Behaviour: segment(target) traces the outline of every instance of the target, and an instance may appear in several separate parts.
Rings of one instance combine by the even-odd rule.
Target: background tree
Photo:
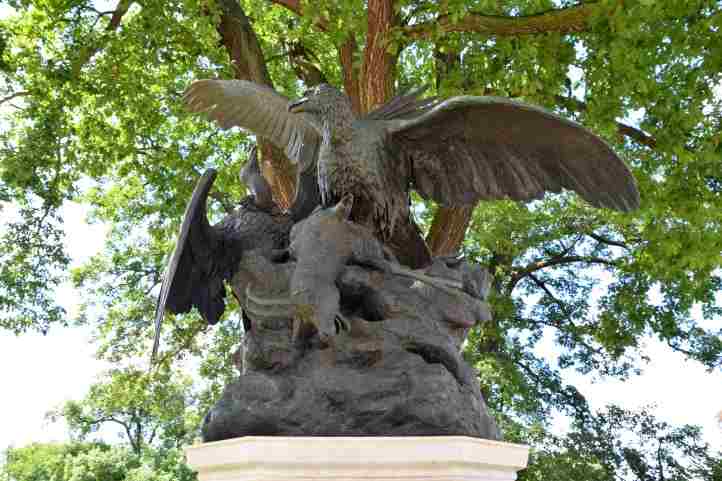
[[[145,452],[141,457],[124,447],[112,446],[101,443],[71,443],[32,444],[21,448],[9,448],[6,461],[0,468],[0,478],[15,481],[176,481],[191,481],[197,478],[183,462],[182,454],[176,450],[167,450],[160,453]]]
[[[62,479],[64,472],[64,460],[67,455],[73,456],[86,451],[94,449],[97,445],[76,443],[66,445],[50,444],[31,444],[22,448],[15,449],[11,448],[6,452],[2,472],[12,479],[27,481],[34,481],[57,480]]]
[[[198,173],[210,165],[220,169],[214,211],[229,210],[245,191],[235,178],[253,139],[239,131],[223,132],[183,111],[180,95],[193,78],[243,78],[266,84],[290,96],[322,80],[344,87],[359,114],[381,103],[400,87],[430,83],[433,95],[503,95],[542,105],[579,121],[607,139],[633,169],[641,190],[642,208],[631,216],[589,208],[573,196],[558,195],[527,205],[501,201],[470,208],[447,208],[415,200],[415,210],[435,253],[463,252],[491,267],[495,280],[494,321],[475,332],[465,354],[481,372],[480,381],[490,405],[509,434],[547,422],[555,409],[581,419],[591,415],[582,394],[562,381],[561,369],[574,369],[591,375],[626,377],[642,368],[640,341],[651,335],[712,370],[721,367],[721,331],[708,329],[690,314],[698,306],[706,320],[719,316],[720,267],[722,246],[720,96],[713,93],[722,80],[721,7],[717,1],[605,0],[581,3],[545,0],[458,1],[356,0],[305,2],[298,0],[178,0],[159,2],[122,1],[110,6],[86,0],[14,1],[15,15],[0,22],[0,113],[0,200],[12,200],[20,214],[0,234],[0,325],[18,333],[68,321],[53,300],[53,287],[63,276],[68,260],[62,249],[62,221],[57,212],[64,201],[77,200],[93,206],[93,220],[110,225],[106,250],[72,274],[87,301],[79,320],[98,327],[99,356],[116,361],[147,355],[155,288],[160,280],[162,266]],[[242,332],[234,314],[209,334],[196,314],[176,317],[164,340],[166,364],[190,357],[202,357],[199,373],[209,382],[199,397],[208,402],[233,372],[228,355]],[[293,196],[293,169],[279,152],[259,138],[263,169],[279,205],[287,206]],[[540,355],[539,342],[553,337],[558,357]]]
[[[597,480],[679,481],[686,480],[718,480],[720,475],[721,452],[712,453],[710,447],[701,441],[699,428],[692,426],[673,427],[666,423],[656,420],[646,408],[637,412],[625,411],[615,406],[609,406],[595,416],[574,422],[569,433],[563,437],[540,435],[541,447],[532,454],[531,468],[521,473],[520,480],[569,480],[574,479]]]
[[[159,371],[149,373],[132,368],[109,371],[101,381],[91,386],[86,397],[78,401],[69,401],[48,415],[51,419],[64,418],[73,436],[83,441],[91,434],[110,426],[119,431],[123,440],[130,448],[134,454],[140,456],[145,448],[153,446],[169,449],[181,447],[192,442],[203,414],[196,411],[197,401],[194,397],[191,379],[177,372]]]
[[[48,415],[53,421],[61,418],[67,423],[73,441],[66,443],[32,444],[21,448],[8,448],[2,472],[13,481],[190,481],[197,478],[185,464],[181,447],[192,443],[197,434],[198,427],[206,408],[199,405],[191,380],[179,372],[158,370],[152,373],[128,367],[109,371],[102,380],[92,385],[84,398],[67,402]],[[111,431],[120,433],[118,444],[111,446],[98,439],[107,439]]]

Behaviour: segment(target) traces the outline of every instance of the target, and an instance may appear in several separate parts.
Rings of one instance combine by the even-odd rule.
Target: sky
[[[52,327],[47,335],[32,333],[17,336],[0,330],[0,381],[5,395],[0,397],[0,451],[9,445],[19,446],[34,441],[62,440],[68,438],[64,423],[49,423],[44,420],[45,414],[65,401],[83,397],[98,374],[111,366],[94,358],[95,348],[90,343],[91,332],[86,328],[70,327],[66,328]],[[76,203],[67,203],[62,210],[68,235],[64,244],[72,260],[72,267],[78,266],[100,251],[106,237],[106,228],[101,225],[89,225],[85,221],[88,209]],[[58,300],[72,318],[77,309],[82,294],[65,282],[57,291]],[[0,211],[0,232],[3,222],[13,217],[13,209],[6,204],[4,209]]]

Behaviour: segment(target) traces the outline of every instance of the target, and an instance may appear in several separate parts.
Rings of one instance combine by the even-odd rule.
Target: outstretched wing
[[[318,205],[320,197],[317,184],[317,161],[320,142],[320,135],[307,114],[292,114],[288,112],[289,99],[266,86],[243,80],[200,80],[191,84],[184,95],[185,102],[191,112],[204,113],[219,124],[221,128],[226,129],[236,126],[243,128],[269,140],[279,148],[283,150],[291,161],[300,165],[296,188],[296,197],[293,208],[294,217],[303,218]]]
[[[446,205],[471,205],[479,200],[508,199],[524,201],[541,198],[547,191],[558,192],[564,189],[573,190],[594,206],[629,211],[639,206],[639,194],[633,177],[628,168],[604,141],[580,125],[542,109],[504,98],[461,96],[444,101],[410,118],[387,121],[392,141],[404,157],[411,159],[411,183],[422,196]]]
[[[266,86],[243,80],[200,80],[192,83],[183,96],[189,110],[196,113],[204,113],[219,124],[221,128],[226,129],[237,126],[264,137],[283,150],[292,162],[301,164],[304,168],[315,161],[320,138],[307,115],[292,114],[288,112],[289,99]]]
[[[225,292],[220,272],[216,276],[215,259],[220,240],[209,224],[206,215],[206,202],[209,191],[217,175],[215,169],[208,169],[199,180],[187,206],[174,251],[166,268],[156,307],[155,320],[155,331],[151,362],[155,359],[159,345],[161,325],[166,309],[176,313],[187,312],[195,305],[207,321],[211,323],[217,321],[224,311],[224,300]]]

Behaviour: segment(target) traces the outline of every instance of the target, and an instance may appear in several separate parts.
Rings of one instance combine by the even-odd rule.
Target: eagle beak
[[[294,101],[289,103],[288,106],[288,111],[291,113],[299,113],[304,111],[303,106],[308,100],[307,96]]]
[[[353,194],[349,193],[346,193],[339,202],[336,207],[337,214],[341,219],[348,220],[350,217],[353,206],[354,198]]]

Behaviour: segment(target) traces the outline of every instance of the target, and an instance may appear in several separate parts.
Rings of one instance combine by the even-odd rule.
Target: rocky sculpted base
[[[499,433],[481,395],[476,373],[462,358],[461,347],[471,327],[490,318],[485,300],[488,289],[488,273],[476,264],[456,259],[437,259],[425,271],[410,271],[386,256],[383,249],[368,231],[346,220],[339,204],[338,208],[321,211],[292,229],[289,251],[268,257],[264,250],[244,252],[231,286],[244,311],[247,330],[236,358],[241,376],[227,387],[205,419],[202,433],[205,442],[255,435],[290,436],[405,436],[460,435],[499,440]]]

